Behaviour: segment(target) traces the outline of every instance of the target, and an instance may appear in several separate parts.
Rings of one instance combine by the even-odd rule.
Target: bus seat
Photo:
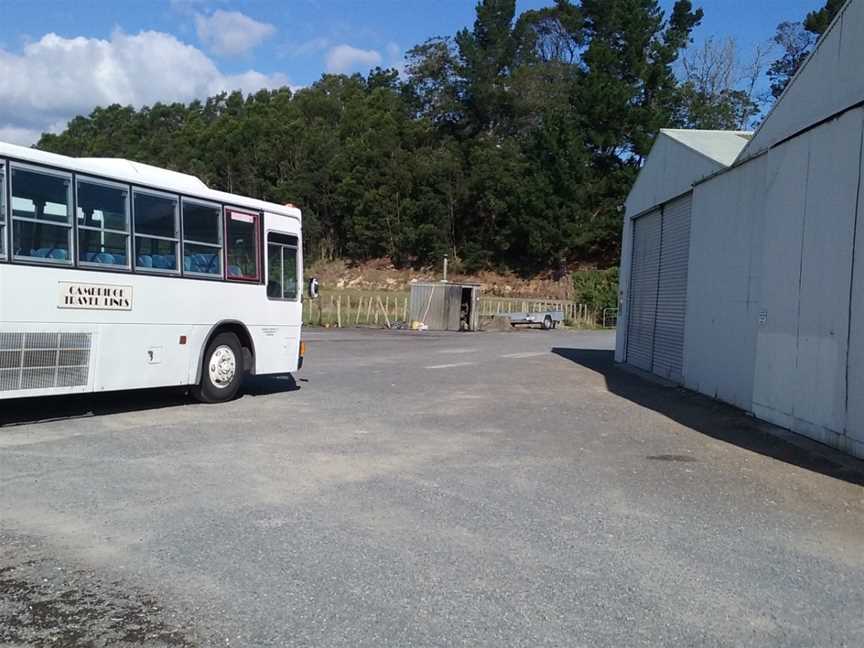
[[[93,259],[95,263],[112,265],[115,263],[115,259],[113,255],[106,253],[99,253]]]
[[[55,249],[50,251],[50,252],[47,256],[52,259],[62,260],[66,260],[68,256],[67,251],[63,249]]]
[[[151,256],[147,255],[139,255],[137,259],[137,265],[141,267],[153,267],[153,260]]]
[[[175,261],[176,257],[173,255],[153,255],[153,266],[151,267],[162,269],[176,269]]]
[[[233,277],[242,277],[242,272],[239,266],[231,265],[228,268],[228,276]]]
[[[214,274],[218,274],[219,269],[219,265],[217,260],[218,256],[215,254],[202,254],[202,271],[207,273]]]

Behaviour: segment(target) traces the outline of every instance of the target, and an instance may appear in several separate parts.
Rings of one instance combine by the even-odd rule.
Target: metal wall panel
[[[850,327],[848,357],[848,377],[846,398],[848,403],[846,427],[846,434],[850,452],[859,457],[864,458],[864,398],[860,397],[864,394],[864,212],[864,180],[858,187],[858,212],[856,218],[855,248],[853,254],[853,271],[850,310]]]
[[[689,249],[692,193],[663,206],[662,213],[662,227],[655,330],[652,372],[679,383],[683,381],[683,351],[686,314]]]
[[[852,247],[858,187],[862,121],[862,110],[851,111],[813,131],[807,180],[807,196],[800,275],[800,310],[798,318],[798,346],[797,350],[798,392],[792,395],[796,417],[825,430],[827,434],[842,434],[846,421],[846,369],[849,332],[849,305],[852,269]]]
[[[661,212],[657,210],[633,221],[633,250],[631,266],[630,291],[628,314],[626,355],[628,363],[645,370],[651,370],[653,357],[655,318],[656,313],[661,239]]]
[[[768,154],[769,166],[766,206],[766,229],[753,402],[753,412],[759,417],[828,444],[857,452],[850,444],[851,417],[847,417],[847,400],[850,410],[858,396],[853,387],[855,330],[850,330],[850,314],[855,308],[853,273],[853,245],[859,177],[863,111],[859,108],[770,150]]]
[[[424,323],[432,330],[447,330],[447,307],[445,285],[425,284],[416,284],[411,286],[409,313],[409,321],[419,321]]]
[[[760,156],[694,187],[690,237],[690,251],[684,357],[685,386],[749,411],[752,407],[756,342],[759,317],[766,184],[767,156]]]
[[[800,275],[802,239],[806,198],[806,180],[810,148],[809,135],[802,135],[768,152],[765,194],[765,234],[762,250],[760,304],[753,392],[753,411],[759,417],[788,428],[793,427],[792,394],[797,393],[796,378]]]

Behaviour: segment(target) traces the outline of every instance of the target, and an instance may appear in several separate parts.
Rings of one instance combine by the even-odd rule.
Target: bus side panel
[[[251,333],[256,351],[256,374],[262,374],[287,373],[296,371],[298,367],[300,332],[300,326],[259,326],[251,328]]]
[[[166,324],[158,326],[135,324],[99,326],[99,344],[94,386],[94,391],[140,388],[190,384],[195,378],[189,374],[189,367],[197,361],[197,348],[189,343],[192,326]]]

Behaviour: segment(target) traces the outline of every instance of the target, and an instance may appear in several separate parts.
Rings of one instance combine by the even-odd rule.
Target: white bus
[[[302,252],[301,212],[293,206],[279,205],[212,190],[196,177],[120,159],[72,158],[0,142],[0,399],[187,384],[202,402],[220,402],[236,396],[244,375],[292,373],[302,364],[301,321]]]

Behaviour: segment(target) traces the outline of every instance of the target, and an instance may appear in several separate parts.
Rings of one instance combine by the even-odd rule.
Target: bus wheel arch
[[[237,338],[241,346],[244,373],[253,375],[256,373],[255,352],[254,343],[248,330],[243,323],[235,320],[225,320],[217,323],[211,329],[200,348],[195,379],[195,384],[199,383],[202,377],[206,352],[212,341],[219,335],[223,333],[233,333]]]

